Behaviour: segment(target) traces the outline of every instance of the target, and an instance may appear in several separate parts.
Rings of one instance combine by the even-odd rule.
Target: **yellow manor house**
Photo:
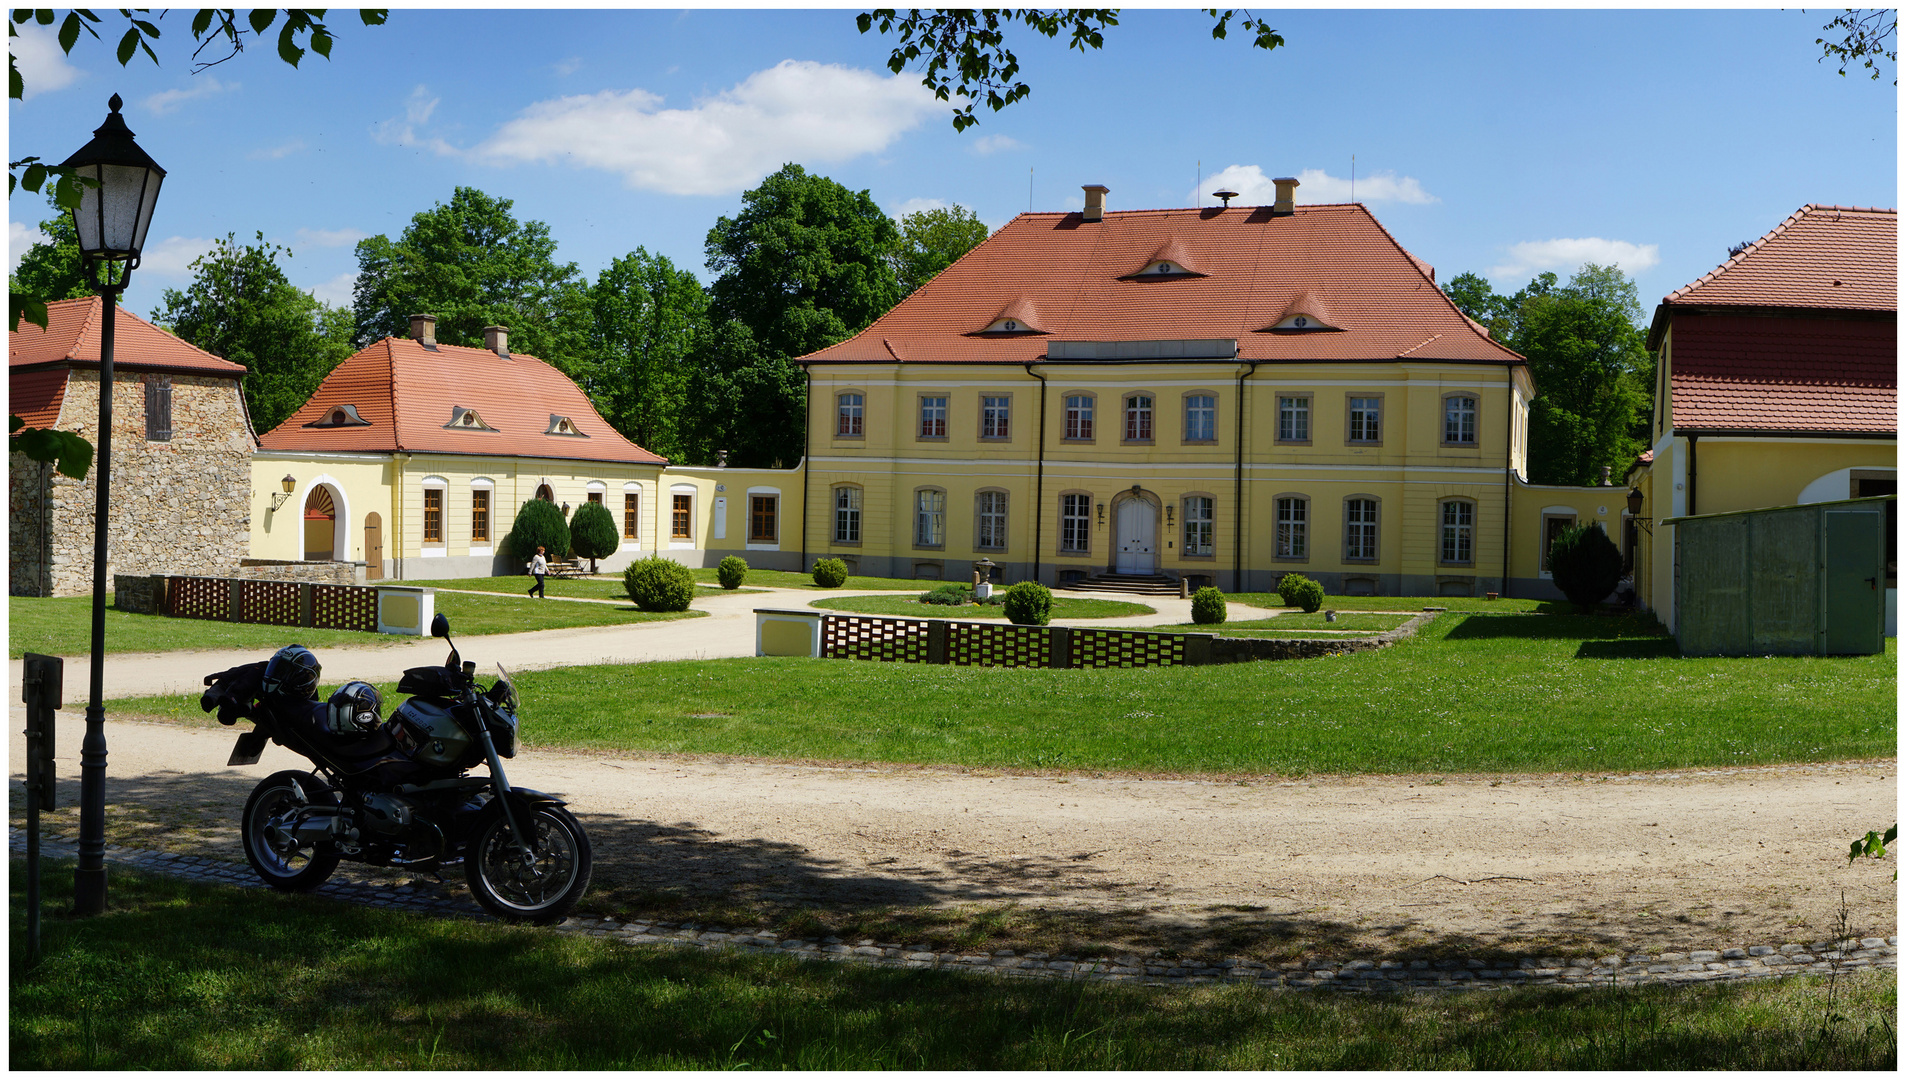
[[[1295,206],[1295,180],[1281,180],[1275,206],[1106,212],[1103,186],[1087,186],[1084,212],[1023,214],[854,338],[801,359],[810,379],[802,548],[810,558],[837,556],[864,575],[965,578],[980,557],[999,565],[1001,578],[1062,584],[1105,575],[1155,575],[1238,591],[1270,591],[1291,570],[1319,580],[1330,593],[1456,595],[1552,595],[1538,567],[1545,521],[1599,520],[1618,539],[1625,506],[1615,489],[1525,489],[1528,406],[1535,392],[1525,362],[1460,313],[1436,286],[1433,269],[1404,250],[1361,205]]]

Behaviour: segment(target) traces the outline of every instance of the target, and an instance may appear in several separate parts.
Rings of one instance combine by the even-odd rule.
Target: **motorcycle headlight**
[[[506,712],[513,714],[519,709],[520,699],[514,686],[511,682],[504,680],[499,680],[485,693],[499,708]]]
[[[512,713],[498,713],[499,722],[492,725],[492,740],[499,756],[505,758],[513,758],[516,752],[518,721]]]

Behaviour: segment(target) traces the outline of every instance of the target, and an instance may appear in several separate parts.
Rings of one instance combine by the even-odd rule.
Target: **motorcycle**
[[[323,722],[325,702],[267,692],[267,661],[206,675],[201,707],[229,727],[247,719],[254,728],[239,735],[228,766],[255,764],[269,741],[311,760],[317,771],[278,771],[259,783],[247,800],[241,822],[242,843],[249,862],[262,881],[277,890],[308,891],[323,883],[343,860],[436,873],[460,860],[470,889],[479,906],[505,921],[547,924],[560,921],[584,895],[593,872],[590,840],[562,799],[509,784],[500,760],[516,756],[519,698],[507,670],[487,689],[478,688],[474,662],[460,661],[446,616],[437,614],[430,631],[452,647],[444,666],[406,669],[397,690],[411,697],[374,730],[340,735]],[[489,775],[468,775],[480,763]]]

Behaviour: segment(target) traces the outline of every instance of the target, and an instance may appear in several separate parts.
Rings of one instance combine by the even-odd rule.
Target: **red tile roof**
[[[62,363],[95,366],[100,362],[102,300],[96,296],[48,303],[48,328],[22,321],[9,335],[9,362],[12,369],[44,364]],[[121,308],[117,308],[114,356],[115,367],[189,372],[237,377],[243,375],[245,367],[217,358]]]
[[[1889,433],[1896,431],[1897,338],[1895,322],[1881,318],[1839,319],[1702,314],[1677,316],[1670,366],[1672,422],[1677,430],[1742,430]]]
[[[260,446],[267,450],[460,453],[665,465],[665,459],[640,448],[610,427],[571,380],[542,360],[522,353],[505,358],[489,350],[440,344],[430,349],[408,338],[384,338],[345,360],[327,376],[311,399],[280,426],[260,437]],[[366,425],[309,427],[345,404],[353,407]],[[449,428],[457,409],[474,410],[486,429]],[[567,418],[582,436],[550,434],[553,417]]]
[[[1743,306],[1820,308],[1834,310],[1897,311],[1896,210],[1808,204],[1712,272],[1666,296],[1664,306]]]
[[[1080,213],[1023,213],[855,337],[802,358],[802,362],[859,361],[1023,363],[1044,358],[1051,340],[1119,341],[1235,338],[1241,359],[1291,361],[1427,359],[1510,364],[1523,362],[1464,317],[1438,289],[1427,266],[1403,250],[1363,205],[1299,206],[1291,216],[1272,216],[1269,206],[1108,212],[1100,223],[1086,222]],[[1267,331],[1307,291],[1340,330]],[[976,336],[1017,301],[1036,306],[1038,334]],[[1167,250],[1204,276],[1132,274]]]
[[[70,371],[64,367],[51,367],[34,370],[10,370],[9,409],[11,414],[20,416],[27,427],[52,428],[57,424]]]

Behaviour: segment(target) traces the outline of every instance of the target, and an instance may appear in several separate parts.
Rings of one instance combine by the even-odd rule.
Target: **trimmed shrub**
[[[576,509],[569,523],[571,549],[577,557],[591,559],[590,573],[597,573],[596,559],[615,554],[619,550],[621,541],[620,533],[614,518],[602,503],[587,501]]]
[[[1011,586],[1004,592],[1004,605],[1006,617],[1013,623],[1021,625],[1044,625],[1049,624],[1053,597],[1049,588],[1036,582],[1024,581]]]
[[[695,590],[693,574],[686,566],[660,555],[655,555],[635,562],[625,569],[623,576],[626,592],[635,605],[645,611],[687,611]]]
[[[1278,593],[1286,605],[1300,607],[1305,613],[1314,613],[1321,607],[1325,594],[1321,585],[1313,580],[1295,573],[1289,573],[1283,578],[1278,587]]]
[[[570,530],[559,507],[553,503],[538,499],[531,499],[520,508],[504,544],[511,555],[525,563],[534,556],[539,545],[546,549],[546,558],[552,560],[565,558],[570,548]]]
[[[1617,586],[1621,576],[1622,558],[1619,549],[1597,524],[1566,528],[1557,535],[1548,554],[1553,581],[1569,600],[1585,611],[1590,611]]]
[[[717,567],[717,579],[724,590],[738,589],[744,581],[749,568],[745,560],[740,557],[731,555],[723,558]]]
[[[973,596],[970,586],[957,582],[949,582],[920,595],[919,600],[923,603],[936,605],[957,606],[972,602]]]
[[[812,576],[816,584],[824,588],[837,588],[842,586],[848,578],[848,569],[843,560],[830,558],[817,560],[813,567]]]
[[[1196,590],[1191,599],[1191,610],[1193,621],[1199,624],[1221,624],[1227,620],[1227,605],[1222,593],[1215,587],[1207,586]]]

